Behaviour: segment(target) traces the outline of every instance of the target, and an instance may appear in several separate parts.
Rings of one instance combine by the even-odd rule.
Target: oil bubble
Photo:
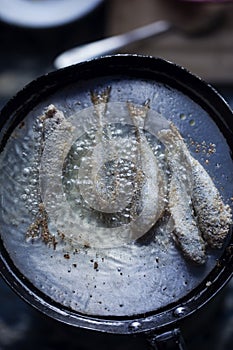
[[[183,113],[181,113],[180,116],[180,120],[186,120],[186,115]]]
[[[26,176],[30,175],[31,169],[29,168],[24,168],[23,171],[23,175]]]
[[[196,120],[192,119],[189,121],[190,126],[194,126],[195,125],[195,121]]]

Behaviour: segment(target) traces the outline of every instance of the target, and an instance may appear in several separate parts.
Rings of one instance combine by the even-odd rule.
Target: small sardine
[[[231,211],[229,206],[225,205],[217,189],[209,175],[200,163],[192,157],[181,135],[175,126],[171,124],[170,129],[162,130],[158,133],[158,136],[167,148],[167,157],[171,172],[170,188],[169,193],[169,207],[171,215],[174,221],[174,228],[173,237],[176,242],[181,248],[184,254],[193,260],[199,263],[204,263],[205,259],[205,243],[212,248],[221,248],[229,231],[232,220]]]
[[[197,216],[199,226],[201,231],[202,231],[203,237],[210,247],[215,248],[221,248],[229,232],[230,226],[232,224],[232,220],[231,211],[229,205],[225,205],[218,191],[209,175],[198,161],[191,157],[192,170],[193,180],[193,185],[192,200],[195,212]]]
[[[133,103],[128,103],[128,107],[130,116],[133,124],[135,126],[137,143],[138,145],[138,169],[142,168],[144,185],[140,184],[137,186],[142,189],[141,196],[142,205],[144,209],[144,216],[149,218],[153,218],[152,222],[156,223],[158,219],[162,216],[165,208],[165,198],[167,193],[167,187],[166,178],[163,172],[160,168],[157,160],[146,138],[143,130],[145,122],[149,108],[149,101],[146,101],[143,106],[134,105]],[[138,181],[140,182],[142,177],[138,175]],[[146,182],[151,186],[144,186]]]
[[[206,260],[205,245],[201,232],[197,224],[191,198],[193,184],[192,181],[192,169],[189,154],[185,144],[183,140],[173,127],[172,125],[170,129],[162,130],[158,133],[159,139],[163,142],[167,149],[166,156],[170,174],[168,202],[168,207],[174,227],[172,234],[172,237],[174,241],[188,259],[199,264],[204,264]]]

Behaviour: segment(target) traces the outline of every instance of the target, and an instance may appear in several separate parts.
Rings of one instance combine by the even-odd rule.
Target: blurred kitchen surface
[[[106,26],[105,15],[106,5],[104,0],[42,0],[36,0],[32,1],[26,0],[0,0],[0,107],[12,96],[26,84],[41,75],[53,70],[53,60],[59,52],[67,49],[75,45],[81,44],[87,41],[98,39],[106,34]],[[72,5],[73,11],[67,10],[68,5]],[[50,23],[48,13],[53,10],[51,17]],[[22,21],[21,14],[25,19],[25,25]],[[34,17],[35,23],[31,17],[29,20],[28,16]],[[7,10],[14,13],[7,14]]]
[[[0,105],[4,103],[28,82],[41,75],[54,69],[53,62],[58,53],[75,46],[110,35],[119,34],[158,20],[169,20],[176,28],[168,33],[133,44],[118,51],[122,53],[132,53],[147,54],[164,58],[183,66],[204,79],[215,84],[231,84],[233,80],[233,3],[193,3],[175,0],[108,0],[104,1],[92,0],[99,5],[80,19],[68,22],[63,25],[41,28],[26,26],[4,22],[5,17],[3,9],[5,4],[12,3],[5,0],[0,0]],[[53,0],[55,2],[67,3],[63,0]],[[28,0],[21,0],[21,4],[28,3]],[[39,3],[38,0],[31,3]],[[77,1],[77,7],[81,2]]]
[[[170,33],[167,33],[158,37],[145,40],[140,43],[135,44],[121,51],[123,52],[147,54],[160,57],[176,63],[185,67],[205,80],[217,83],[233,83],[233,3],[195,3],[173,0],[126,0],[122,1],[116,0],[109,0],[109,9],[107,33],[109,35],[121,33],[157,20],[165,19],[170,21],[178,28]]]
[[[182,65],[212,84],[221,92],[233,109],[233,4],[187,4],[183,2],[178,5],[178,0],[108,0],[83,18],[68,25],[47,29],[39,29],[19,28],[0,21],[0,108],[12,96],[27,83],[38,76],[54,69],[52,63],[57,53],[76,45],[105,36],[122,33],[156,20],[167,19],[171,21],[180,29],[157,37],[148,39],[121,50],[122,53],[132,53],[147,54],[161,57]],[[87,349],[138,350],[147,348],[143,336],[136,337],[101,334],[77,329],[60,324],[36,312],[11,291],[4,282],[0,280],[0,350],[25,350],[33,348],[46,350],[55,349]],[[217,350],[233,350],[233,280],[226,287],[220,305],[217,301],[210,318],[205,319],[204,326],[196,331],[191,323],[192,335],[186,339],[189,350],[204,350],[208,349]]]

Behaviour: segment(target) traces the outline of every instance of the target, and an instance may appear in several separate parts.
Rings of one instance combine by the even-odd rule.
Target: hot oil
[[[156,310],[178,300],[192,290],[205,277],[215,264],[216,255],[208,254],[208,262],[203,266],[195,266],[186,261],[171,239],[171,224],[165,215],[154,222],[151,216],[142,217],[138,222],[135,235],[125,229],[134,223],[143,211],[139,197],[141,192],[132,186],[132,182],[145,183],[143,171],[140,167],[139,151],[136,128],[129,114],[126,101],[119,103],[109,102],[101,133],[97,136],[99,128],[99,120],[93,107],[86,108],[66,113],[60,123],[43,144],[41,132],[43,125],[40,118],[25,117],[25,127],[18,128],[9,140],[1,156],[1,194],[2,206],[0,219],[4,244],[16,266],[37,288],[57,302],[77,312],[93,315],[120,316],[142,314]],[[169,175],[164,168],[164,146],[157,140],[156,133],[158,115],[156,105],[162,93],[158,87],[145,123],[144,132],[148,146],[159,161],[159,166]],[[179,114],[174,112],[182,109],[171,99],[172,91],[168,89],[168,99],[164,95],[162,101],[167,101],[161,107],[167,117],[179,126],[188,120],[179,120]],[[47,240],[41,238],[41,226],[35,237],[27,237],[28,230],[38,217],[46,212],[48,217],[44,216],[50,236]],[[129,81],[121,81],[121,91],[116,84],[112,88],[111,95],[116,101],[129,87]],[[93,150],[103,150],[103,156],[97,159],[94,174],[91,161]],[[131,82],[133,99],[139,99],[136,88]],[[151,97],[155,87],[148,83],[147,92]],[[98,180],[98,185],[93,192],[93,177]],[[53,96],[44,106],[48,105],[59,98]],[[188,125],[193,129],[202,122],[197,118],[194,126]],[[198,108],[187,99],[187,104],[191,104],[190,109]],[[215,165],[217,157],[215,153],[212,158]],[[201,140],[202,136],[196,137],[194,131],[194,139]],[[80,167],[85,169],[80,177]],[[85,180],[89,186],[85,192]],[[114,195],[120,200],[113,201]],[[199,115],[204,114],[200,107]],[[172,117],[166,110],[172,111]],[[63,137],[67,132],[69,137]],[[119,145],[124,145],[123,151]],[[40,114],[43,109],[40,105]],[[117,150],[115,155],[112,149]]]

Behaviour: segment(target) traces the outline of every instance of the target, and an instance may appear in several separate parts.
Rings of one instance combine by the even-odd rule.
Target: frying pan
[[[40,125],[42,119],[38,119],[49,105],[53,104],[70,120],[75,120],[77,133],[67,147],[64,164],[57,168],[60,158],[56,142],[64,141],[62,132],[47,151],[48,159],[55,174],[55,168],[62,172],[63,180],[69,165],[69,157],[75,154],[74,148],[85,144],[85,136],[93,127],[93,97],[102,98],[103,91],[109,91],[109,106],[116,109],[117,129],[122,123],[130,129],[121,119],[121,112],[124,118],[125,107],[129,102],[141,106],[149,100],[152,116],[163,115],[177,126],[194,157],[204,166],[216,185],[225,203],[232,206],[233,172],[232,152],[233,146],[233,115],[223,98],[210,86],[183,68],[158,58],[134,55],[115,55],[89,61],[50,73],[32,82],[16,95],[1,111],[0,128],[1,173],[0,178],[1,208],[0,217],[1,251],[0,270],[4,279],[24,300],[48,316],[70,325],[110,333],[124,334],[149,333],[152,345],[160,347],[170,341],[182,348],[179,327],[216,295],[232,276],[233,268],[232,240],[230,232],[222,249],[207,251],[207,262],[200,266],[187,261],[171,240],[168,232],[155,239],[154,227],[143,232],[137,241],[118,245],[113,241],[113,247],[97,245],[99,224],[85,236],[80,228],[80,242],[75,242],[63,232],[59,232],[58,243],[49,238],[47,242],[27,236],[28,228],[32,224],[37,197],[36,189],[39,170],[43,168],[42,159],[36,158]],[[69,202],[69,207],[85,218],[79,211],[69,191],[68,180],[62,184],[65,189],[62,198],[57,195],[57,199]],[[48,189],[54,179],[49,177],[41,186]],[[153,136],[153,130],[148,127],[147,132]],[[53,221],[48,229],[54,230]],[[117,228],[124,224],[119,220]]]

